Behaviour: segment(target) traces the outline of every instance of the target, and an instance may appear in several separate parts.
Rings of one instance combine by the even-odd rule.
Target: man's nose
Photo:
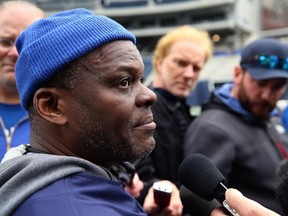
[[[192,78],[193,77],[195,73],[193,65],[190,64],[185,68],[184,75],[186,78]]]
[[[136,101],[137,106],[139,106],[139,107],[144,105],[146,106],[150,106],[155,103],[156,103],[157,99],[157,97],[155,93],[150,89],[147,87],[143,85],[143,87],[141,91],[137,96]]]
[[[267,88],[265,89],[263,89],[261,93],[261,95],[262,99],[269,100],[271,100],[273,95],[273,91],[271,89]]]
[[[18,52],[15,45],[13,45],[13,46],[8,52],[8,56],[13,56],[18,57],[18,55],[19,57]]]

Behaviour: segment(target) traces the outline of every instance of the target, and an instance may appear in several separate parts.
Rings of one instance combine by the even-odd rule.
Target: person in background
[[[22,32],[17,39],[16,45],[19,56],[17,61],[15,74],[17,87],[22,107],[29,113],[30,123],[30,145],[26,144],[11,149],[6,154],[3,161],[0,165],[0,204],[1,214],[14,216],[23,215],[35,216],[70,215],[128,215],[144,215],[157,213],[159,215],[182,215],[182,206],[176,185],[173,187],[171,204],[162,209],[154,202],[152,193],[148,195],[143,209],[133,197],[125,191],[123,185],[109,170],[113,164],[123,161],[133,161],[146,156],[151,152],[155,145],[153,134],[156,127],[150,106],[156,102],[156,95],[143,84],[143,77],[144,65],[140,54],[135,45],[136,37],[119,24],[105,16],[97,15],[86,9],[74,9],[61,12],[33,23]]]
[[[187,128],[192,119],[189,108],[186,103],[186,99],[196,85],[201,71],[205,64],[212,54],[212,43],[207,32],[196,29],[190,26],[180,26],[167,33],[158,42],[155,49],[153,57],[153,67],[155,71],[155,75],[149,87],[157,94],[157,100],[156,104],[152,106],[152,110],[155,122],[157,126],[154,134],[156,146],[150,155],[155,171],[155,176],[160,179],[167,179],[179,185],[178,174],[178,168],[183,159],[183,149],[184,135]]]
[[[282,160],[287,159],[287,150],[288,140],[283,130],[277,131],[278,125],[273,121],[273,117],[277,115],[276,103],[282,96],[287,89],[288,70],[288,46],[275,39],[267,38],[257,40],[251,43],[242,50],[240,65],[235,67],[234,74],[233,83],[228,83],[217,89],[213,93],[209,102],[203,106],[202,112],[191,124],[186,133],[184,151],[185,157],[194,153],[200,153],[206,155],[218,168],[226,178],[228,186],[240,190],[245,196],[278,213],[282,214],[281,206],[275,195],[276,177],[276,170]]]
[[[152,161],[153,168],[155,169],[155,177],[161,179],[167,179],[179,185],[177,174],[178,167],[183,159],[183,142],[185,130],[193,118],[190,114],[189,109],[186,103],[186,98],[196,85],[200,73],[202,69],[212,53],[212,43],[207,32],[199,30],[187,25],[188,26],[181,26],[170,31],[159,40],[156,46],[153,57],[153,66],[155,73],[152,81],[149,87],[157,94],[157,103],[152,106],[152,110],[157,127],[154,134],[156,142],[156,147],[152,152],[148,159]]]
[[[16,87],[14,71],[15,64],[18,57],[18,54],[15,45],[15,41],[17,37],[28,25],[37,20],[44,17],[44,12],[40,9],[31,3],[23,1],[6,1],[0,4],[0,116],[1,120],[0,139],[0,162],[6,152],[10,147],[14,147],[24,143],[29,143],[30,132],[29,130],[30,126],[27,112],[21,107],[19,95]]]
[[[144,201],[147,191],[154,182],[160,179],[165,179],[171,181],[179,187],[180,183],[178,179],[178,168],[183,159],[183,149],[184,135],[187,128],[194,117],[190,115],[190,109],[186,102],[188,96],[196,85],[202,69],[212,54],[213,45],[208,33],[205,31],[197,29],[187,25],[176,28],[170,31],[160,38],[155,48],[152,61],[154,70],[153,78],[150,84],[148,83],[149,88],[155,92],[157,96],[157,102],[151,108],[153,113],[155,122],[157,126],[154,135],[156,146],[149,156],[141,160],[136,161],[134,164],[141,180],[144,182],[144,188],[141,193],[141,195],[138,199],[141,204]]]

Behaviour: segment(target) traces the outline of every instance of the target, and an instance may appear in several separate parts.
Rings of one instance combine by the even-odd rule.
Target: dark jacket
[[[106,170],[81,158],[35,153],[18,156],[1,163],[0,168],[0,215],[6,216],[10,215],[17,216],[23,215],[36,216],[54,216],[59,215],[64,216],[68,215],[91,216],[113,215],[142,216],[146,215],[140,205],[132,196],[125,192],[122,184],[118,181]]]
[[[278,132],[272,118],[268,121],[256,121],[251,114],[244,110],[236,99],[230,98],[229,93],[232,86],[229,84],[214,93],[209,103],[204,106],[202,114],[194,120],[188,129],[186,134],[184,151],[186,156],[195,153],[201,153],[206,155],[219,169],[226,178],[228,186],[238,189],[246,196],[258,202],[268,208],[282,214],[281,208],[279,203],[276,199],[274,190],[276,186],[276,170],[280,163],[284,159],[285,153],[283,150],[288,144],[288,140],[286,136]]]
[[[179,166],[183,159],[183,144],[185,132],[188,126],[193,119],[189,112],[189,108],[186,104],[184,99],[180,99],[161,89],[155,89],[151,89],[156,93],[157,97],[157,102],[151,107],[153,114],[154,120],[157,126],[154,135],[156,145],[149,157],[151,159],[153,166],[155,170],[155,177],[162,179],[169,180],[173,182],[177,185],[179,185],[177,174]]]
[[[168,92],[162,89],[155,89],[150,86],[150,88],[157,94],[157,102],[151,107],[153,114],[154,120],[157,126],[154,135],[156,142],[155,148],[149,156],[135,163],[136,169],[145,186],[144,190],[142,190],[141,195],[137,200],[142,204],[143,204],[145,198],[148,190],[154,182],[160,179],[170,180],[179,187],[181,185],[178,179],[178,168],[184,158],[183,154],[184,138],[185,133],[188,127],[194,118],[194,117],[190,115],[189,109],[184,98],[181,99],[172,95]],[[215,200],[209,202],[202,199],[184,188],[181,189],[181,197],[184,207],[184,211],[183,215],[191,215],[196,216],[200,215],[204,216],[209,215],[213,208],[220,206]]]

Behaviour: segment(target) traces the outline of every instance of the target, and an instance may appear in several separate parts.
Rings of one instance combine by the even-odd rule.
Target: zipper
[[[13,125],[15,126],[10,128],[10,133],[8,129],[6,129],[4,124],[1,118],[1,122],[2,128],[3,130],[5,135],[6,141],[6,151],[7,151],[11,148],[11,144],[14,133],[18,126],[22,123],[28,119],[29,119],[28,115],[24,117],[19,120],[15,125]]]

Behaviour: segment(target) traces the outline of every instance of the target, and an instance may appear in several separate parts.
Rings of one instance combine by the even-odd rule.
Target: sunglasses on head
[[[247,60],[244,60],[243,59],[242,64],[255,64],[258,66],[259,66],[270,69],[276,69],[287,70],[288,72],[288,57],[284,58],[274,55],[257,55],[252,58]]]

